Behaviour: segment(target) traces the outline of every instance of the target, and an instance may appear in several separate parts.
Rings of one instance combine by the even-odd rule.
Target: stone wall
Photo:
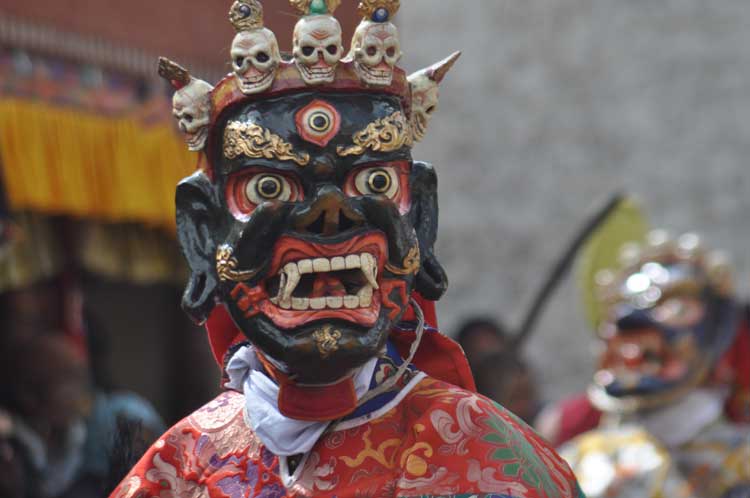
[[[567,0],[477,0],[463,1],[407,0],[399,13],[406,68],[418,69],[462,48],[464,55],[446,81],[439,113],[426,140],[416,148],[416,157],[434,162],[439,172],[442,216],[438,252],[452,279],[450,290],[438,308],[444,330],[451,332],[461,317],[476,311],[497,315],[515,326],[552,261],[591,209],[618,188],[639,196],[654,223],[676,231],[697,230],[712,244],[733,253],[743,296],[750,291],[750,61],[750,7],[745,0]],[[591,335],[584,321],[575,283],[570,277],[555,296],[527,350],[551,399],[583,387],[592,370]]]

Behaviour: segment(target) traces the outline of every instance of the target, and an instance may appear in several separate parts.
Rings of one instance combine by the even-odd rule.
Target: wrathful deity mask
[[[733,338],[738,316],[731,295],[726,262],[718,253],[710,253],[702,249],[695,234],[686,234],[674,242],[659,230],[649,235],[649,243],[644,247],[626,246],[621,255],[625,266],[618,272],[604,271],[598,278],[602,286],[601,297],[609,303],[609,314],[600,331],[605,347],[592,390],[592,400],[606,411],[627,411],[658,406],[672,401],[704,381]]]
[[[256,0],[237,0],[229,13],[238,33],[233,50],[235,71],[207,93],[211,107],[200,171],[180,183],[177,193],[177,220],[180,245],[191,267],[191,277],[183,298],[183,307],[200,323],[224,306],[241,334],[258,348],[275,372],[297,385],[333,384],[381,353],[391,329],[407,310],[413,291],[436,301],[447,288],[447,278],[433,251],[437,228],[437,178],[432,166],[412,159],[411,148],[415,140],[412,109],[413,93],[428,91],[436,106],[438,84],[456,58],[423,71],[414,84],[395,64],[400,55],[397,34],[388,21],[399,7],[396,1],[363,2],[364,27],[353,43],[380,25],[389,34],[377,44],[390,73],[376,82],[359,66],[364,59],[343,60],[339,26],[332,14],[336,2],[292,2],[303,17],[297,26],[293,61],[277,60],[272,49],[264,50],[272,66],[261,87],[248,85],[247,61],[259,55],[240,43],[249,36],[268,35],[262,25],[262,8]],[[162,74],[174,84],[175,63]],[[423,136],[427,120],[421,119],[417,140]],[[257,83],[266,66],[255,66]],[[389,56],[389,46],[398,50]]]
[[[287,371],[308,382],[334,381],[379,352],[392,326],[406,308],[422,261],[419,247],[424,247],[427,258],[431,254],[436,210],[435,175],[428,165],[412,161],[408,140],[382,151],[364,148],[361,154],[342,156],[369,120],[392,120],[402,112],[397,97],[327,93],[324,100],[312,93],[305,92],[280,99],[242,103],[226,111],[216,129],[216,176],[212,184],[201,172],[179,188],[178,207],[186,216],[190,234],[205,232],[199,251],[200,265],[211,266],[213,251],[218,279],[216,293],[245,335]],[[204,227],[194,218],[205,210],[223,214]],[[437,289],[422,289],[432,294],[444,287],[444,276],[437,272]],[[320,338],[323,330],[330,330],[329,337]]]

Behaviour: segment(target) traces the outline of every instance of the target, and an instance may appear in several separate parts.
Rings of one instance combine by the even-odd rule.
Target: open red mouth
[[[370,327],[377,321],[381,307],[380,277],[388,257],[387,244],[384,234],[380,232],[370,232],[336,244],[318,244],[287,236],[281,237],[276,244],[269,277],[262,283],[269,298],[260,305],[262,312],[281,328],[294,328],[314,320],[329,319],[339,319]]]

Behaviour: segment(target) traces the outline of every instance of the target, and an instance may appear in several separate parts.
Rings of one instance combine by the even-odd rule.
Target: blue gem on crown
[[[387,22],[390,16],[389,12],[386,8],[380,7],[375,10],[372,15],[372,19],[374,22],[381,23]]]

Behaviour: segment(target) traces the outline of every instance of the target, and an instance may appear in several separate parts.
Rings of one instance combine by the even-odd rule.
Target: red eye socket
[[[301,190],[296,181],[286,176],[275,173],[255,172],[238,174],[230,178],[227,187],[227,199],[230,209],[235,217],[239,219],[246,219],[255,209],[259,205],[265,202],[294,202],[301,199]]]

